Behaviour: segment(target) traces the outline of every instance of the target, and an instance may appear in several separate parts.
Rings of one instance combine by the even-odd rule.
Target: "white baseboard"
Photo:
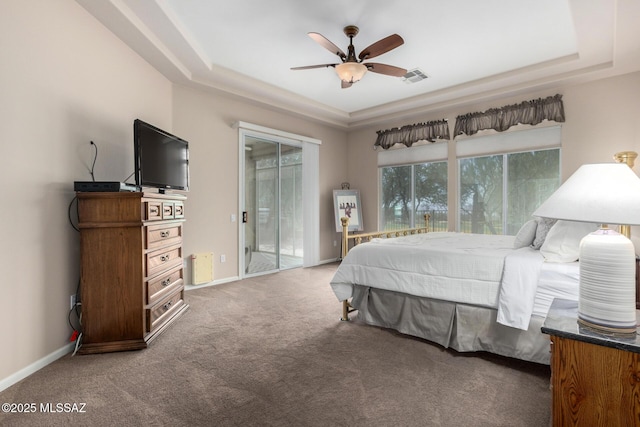
[[[0,380],[0,391],[2,391],[17,383],[23,379],[29,376],[53,362],[73,351],[75,347],[75,343],[72,342],[29,365],[6,378]]]
[[[36,372],[51,363],[73,351],[75,345],[73,342],[66,345],[11,375],[1,380],[0,381],[0,391],[4,390]],[[239,280],[239,276],[234,276],[227,278],[213,281],[208,283],[197,285],[185,285],[185,291],[223,284]],[[319,260],[318,265],[333,263],[340,260],[338,259]]]
[[[239,276],[233,276],[227,278],[216,280],[206,283],[195,285],[189,284],[185,285],[185,291],[188,291],[205,287],[209,287],[240,280]],[[338,258],[331,258],[333,259],[320,260],[317,265],[320,265],[334,263],[341,260]]]
[[[205,283],[197,285],[185,285],[185,291],[187,291],[201,288],[206,287],[214,286],[239,280],[240,280],[238,276],[234,276],[226,278],[212,281],[212,282]]]
[[[340,261],[340,258],[331,258],[333,259],[323,260],[319,261],[318,265],[328,264],[338,262]]]

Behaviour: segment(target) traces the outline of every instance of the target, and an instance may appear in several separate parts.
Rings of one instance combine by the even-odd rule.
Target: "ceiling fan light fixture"
[[[335,69],[340,79],[345,82],[350,83],[354,83],[360,80],[364,75],[367,71],[367,67],[361,63],[353,62],[346,62],[335,66]]]

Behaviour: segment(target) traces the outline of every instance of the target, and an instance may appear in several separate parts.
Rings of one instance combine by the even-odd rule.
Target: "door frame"
[[[245,137],[253,137],[294,146],[301,146],[303,154],[302,176],[303,198],[303,268],[319,264],[319,154],[320,140],[245,122],[239,121],[233,125],[238,131],[238,154],[239,158],[238,195],[238,275],[241,279],[246,276],[244,267],[245,261],[244,245],[245,235],[245,228],[242,219],[242,213],[245,209]]]

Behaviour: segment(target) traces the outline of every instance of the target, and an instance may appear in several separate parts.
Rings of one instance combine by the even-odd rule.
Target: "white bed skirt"
[[[496,354],[548,365],[550,361],[550,338],[540,331],[544,318],[532,315],[528,330],[522,330],[502,325],[496,322],[497,310],[495,309],[414,296],[387,290],[354,285],[351,305],[358,310],[358,319],[370,325],[393,329],[399,332],[428,340],[460,352],[485,351]]]

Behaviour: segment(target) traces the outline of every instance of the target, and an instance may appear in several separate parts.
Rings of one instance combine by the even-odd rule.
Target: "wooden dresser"
[[[182,247],[185,197],[179,194],[170,194],[131,192],[77,192],[80,236],[81,278],[79,299],[81,303],[82,321],[82,345],[78,353],[85,354],[142,349],[176,319],[188,309],[184,299],[183,251]]]
[[[577,323],[578,302],[555,298],[542,328],[542,332],[551,335],[551,362],[552,412],[553,426],[640,426],[640,340],[637,334],[631,337],[623,336],[616,337],[601,334],[585,328]]]

